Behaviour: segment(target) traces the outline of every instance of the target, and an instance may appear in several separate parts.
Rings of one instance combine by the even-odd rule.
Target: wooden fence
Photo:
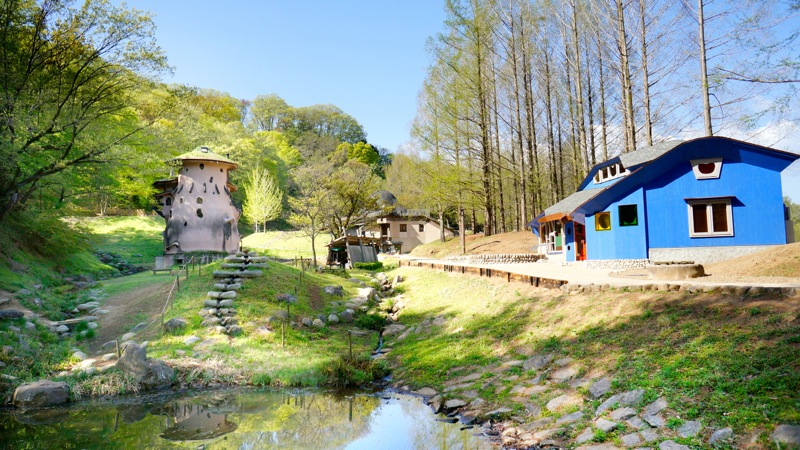
[[[515,273],[502,270],[480,267],[425,262],[421,261],[405,261],[401,260],[398,266],[417,267],[428,268],[447,272],[476,275],[484,277],[505,279],[508,282],[519,282],[528,284],[532,286],[554,289],[558,289],[563,285],[569,283],[565,280],[559,280]]]

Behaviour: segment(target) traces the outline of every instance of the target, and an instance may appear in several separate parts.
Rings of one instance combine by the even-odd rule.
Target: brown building
[[[153,186],[160,191],[155,196],[162,210],[156,210],[167,222],[163,233],[164,241],[164,254],[175,254],[204,251],[233,253],[239,249],[240,239],[238,228],[239,209],[234,206],[230,195],[237,188],[229,182],[229,171],[237,169],[238,164],[227,158],[212,152],[206,147],[200,147],[190,152],[183,154],[167,162],[171,167],[171,178],[156,181]]]

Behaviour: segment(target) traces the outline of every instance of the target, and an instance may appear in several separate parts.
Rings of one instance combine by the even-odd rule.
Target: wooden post
[[[348,332],[349,344],[349,360],[351,361],[353,360],[352,353],[352,330],[349,330]]]
[[[176,278],[175,282],[176,286],[176,289],[180,289],[180,285],[179,274],[176,274]]]
[[[285,322],[287,321],[282,321],[281,324],[281,343],[282,347],[285,347]]]
[[[116,350],[118,359],[121,358],[121,353],[119,339],[115,339],[116,346]]]

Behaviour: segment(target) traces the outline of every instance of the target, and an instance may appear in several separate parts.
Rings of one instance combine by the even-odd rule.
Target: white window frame
[[[734,231],[731,198],[711,198],[707,199],[699,199],[687,200],[687,204],[689,231],[690,237],[730,237],[734,236]],[[726,212],[728,227],[728,231],[722,232],[713,232],[714,226],[712,208],[711,204],[718,204],[721,203],[726,204]],[[698,205],[706,205],[706,216],[709,232],[695,232],[694,227],[694,223],[693,206]]]
[[[716,179],[720,178],[722,163],[722,158],[710,158],[706,159],[691,160],[690,162],[692,166],[693,172],[697,180],[708,179]],[[700,172],[699,167],[702,164],[711,164],[711,163],[715,164],[715,168],[713,172],[708,174],[704,174]]]
[[[598,184],[611,180],[623,177],[630,174],[630,170],[623,167],[622,163],[617,163],[602,168],[597,171],[594,177],[594,181]],[[610,175],[610,170],[613,166],[616,172],[614,175]]]

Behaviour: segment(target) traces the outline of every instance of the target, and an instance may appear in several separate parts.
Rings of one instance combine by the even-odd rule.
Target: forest
[[[544,207],[570,194],[593,165],[617,154],[676,137],[734,133],[754,135],[768,123],[795,123],[799,61],[795,48],[800,1],[717,2],[700,0],[695,4],[657,0],[446,0],[443,31],[429,40],[430,63],[408,145],[396,154],[370,144],[360,122],[334,105],[292,106],[275,93],[242,100],[211,88],[163,83],[162,78],[173,70],[155,38],[155,25],[148,13],[100,0],[3,0],[0,41],[0,223],[21,214],[63,216],[150,213],[155,205],[153,182],[169,174],[165,161],[203,145],[240,163],[231,180],[240,187],[233,200],[242,208],[244,222],[256,232],[270,223],[307,230],[311,234],[339,234],[379,207],[375,193],[383,188],[395,194],[402,206],[424,211],[458,229],[494,233],[519,230]]]

